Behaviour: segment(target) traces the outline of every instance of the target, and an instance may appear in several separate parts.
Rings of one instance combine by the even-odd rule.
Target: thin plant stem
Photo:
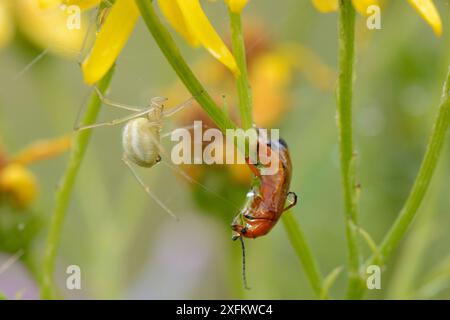
[[[51,299],[55,297],[54,293],[53,276],[57,251],[60,242],[61,234],[67,210],[72,193],[73,188],[81,163],[90,140],[91,134],[90,129],[76,133],[74,136],[68,164],[65,173],[56,193],[56,200],[45,250],[43,265],[43,270],[41,288],[41,297],[44,299]],[[80,125],[89,125],[95,121],[100,110],[101,102],[95,91],[91,96],[86,112]],[[114,66],[103,78],[96,86],[103,94],[108,88],[114,72]]]
[[[232,43],[233,53],[240,71],[240,74],[236,80],[239,99],[239,106],[241,121],[241,125],[245,131],[253,126],[252,113],[252,96],[248,76],[244,38],[242,27],[241,14],[232,12],[229,8],[229,14],[232,33]]]
[[[340,0],[339,21],[339,79],[337,93],[337,111],[340,151],[341,176],[344,202],[346,233],[348,248],[348,280],[349,278],[347,297],[351,299],[354,298],[355,290],[360,287],[361,278],[359,273],[360,259],[360,252],[358,244],[358,237],[357,230],[358,220],[355,177],[355,160],[353,147],[352,110],[353,73],[354,59],[355,15],[355,11],[350,0]]]
[[[307,242],[304,234],[302,230],[293,215],[291,209],[283,214],[282,219],[283,224],[288,236],[289,240],[297,255],[301,263],[313,290],[317,295],[317,296],[321,296],[322,292],[322,278],[317,263]],[[325,295],[321,298],[327,298]]]
[[[195,98],[208,115],[215,123],[221,131],[225,132],[226,129],[234,129],[236,126],[223,109],[219,108],[212,98],[196,77],[182,56],[179,49],[168,31],[161,22],[153,7],[152,0],[135,0],[146,25],[163,54],[185,86]]]
[[[234,13],[229,9],[230,24],[232,32],[232,43],[233,53],[237,63],[240,73],[236,80],[239,103],[241,125],[245,130],[252,127],[252,110],[251,91],[248,79],[248,75],[246,59],[246,54],[240,13]],[[232,257],[230,265],[231,266],[230,270],[232,273],[230,277],[232,280],[232,287],[235,298],[244,299],[245,297],[245,284],[241,283],[245,281],[235,276],[240,270],[242,267],[242,260],[243,258],[241,250],[237,250],[236,246],[232,246]]]
[[[424,213],[418,216],[408,234],[405,238],[401,252],[397,255],[394,268],[390,267],[393,271],[391,280],[387,289],[386,298],[395,300],[399,299],[406,300],[413,298],[417,287],[416,283],[421,270],[423,266],[423,262],[426,261],[425,255],[433,238],[433,229],[436,225],[435,223],[436,203],[439,193],[433,192],[433,188],[440,187],[435,184],[430,190],[428,197],[428,201],[424,200],[423,206],[425,207]]]
[[[431,180],[439,159],[441,155],[444,143],[450,123],[450,66],[443,88],[442,101],[439,107],[439,111],[419,170],[408,197],[405,202],[396,220],[384,238],[379,248],[380,255],[379,260],[373,256],[368,259],[366,263],[368,265],[375,264],[378,260],[381,264],[385,264],[388,259],[400,243],[412,222],[430,185]],[[364,292],[364,286],[360,292],[361,297]]]

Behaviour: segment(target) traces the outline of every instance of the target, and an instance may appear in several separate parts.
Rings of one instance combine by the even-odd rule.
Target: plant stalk
[[[232,43],[233,53],[240,71],[240,74],[236,80],[239,99],[239,106],[241,121],[241,125],[245,131],[253,126],[252,113],[252,97],[251,88],[249,82],[246,59],[246,54],[244,38],[242,27],[241,14],[232,12],[229,8],[229,14],[232,33]]]
[[[43,269],[41,288],[41,295],[42,299],[52,299],[55,297],[54,292],[53,275],[55,266],[57,251],[59,245],[64,222],[76,178],[82,161],[92,134],[91,130],[85,130],[75,134],[73,140],[68,164],[64,175],[56,193],[56,200],[44,254]],[[92,124],[96,119],[100,110],[101,102],[95,91],[93,91],[86,112],[80,125],[85,125]],[[98,82],[97,87],[103,94],[108,88],[114,72],[113,66],[104,77]]]
[[[450,65],[447,76],[443,87],[442,102],[441,102],[436,120],[419,170],[408,197],[396,220],[384,238],[379,248],[380,255],[379,260],[381,264],[385,264],[388,259],[399,245],[416,215],[418,210],[429,187],[444,145],[450,123]],[[377,260],[372,256],[367,260],[366,265],[375,264]],[[361,295],[364,293],[364,287]]]
[[[376,264],[384,265],[399,245],[413,221],[430,185],[432,177],[442,152],[443,147],[447,134],[450,123],[450,65],[449,67],[447,77],[443,87],[442,99],[429,141],[419,170],[408,197],[405,202],[396,220],[387,233],[379,247],[379,257],[373,255],[363,264],[366,266]],[[365,292],[366,287],[362,284],[357,292],[357,298],[362,298]]]
[[[358,221],[356,188],[355,177],[355,160],[353,144],[352,106],[353,82],[355,23],[355,11],[350,0],[340,0],[339,8],[339,77],[337,93],[337,114],[340,150],[341,180],[343,192],[345,216],[346,233],[348,248],[348,286],[347,297],[351,299],[355,297],[355,291],[360,287],[361,277],[359,273],[360,259],[360,254],[357,229]]]

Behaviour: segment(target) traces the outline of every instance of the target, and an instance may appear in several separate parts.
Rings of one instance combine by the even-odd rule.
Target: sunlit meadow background
[[[121,162],[121,128],[96,129],[78,177],[65,225],[57,266],[56,278],[63,298],[241,298],[302,299],[315,297],[280,222],[266,237],[247,242],[247,275],[251,291],[242,290],[240,244],[231,240],[230,222],[244,199],[247,187],[225,176],[226,186],[216,173],[205,172],[212,177],[207,185],[233,203],[235,207],[217,197],[193,191],[193,187],[164,165],[139,171],[152,189],[180,218],[179,223],[173,220],[148,198]],[[443,37],[436,38],[429,27],[404,1],[389,1],[382,13],[382,30],[368,31],[361,15],[357,19],[357,51],[355,85],[355,137],[358,156],[358,179],[362,187],[360,199],[361,225],[379,242],[395,218],[407,195],[420,163],[440,98],[442,83],[450,61],[450,8],[448,0],[436,0],[444,25]],[[301,72],[295,71],[288,92],[290,105],[272,126],[279,127],[290,148],[294,169],[291,189],[299,195],[300,201],[293,211],[304,231],[324,275],[346,263],[346,248],[341,196],[335,111],[334,78],[329,89],[320,88]],[[13,154],[33,141],[71,133],[79,109],[85,102],[90,90],[84,85],[78,62],[49,54],[18,77],[19,72],[44,48],[34,48],[23,38],[16,37],[13,43],[0,51],[0,138],[7,153]],[[409,233],[382,276],[382,289],[369,292],[369,298],[450,298],[450,169],[450,150],[448,141],[429,192]],[[0,264],[27,243],[27,260],[16,263],[0,275],[0,291],[13,298],[16,293],[25,298],[38,298],[37,285],[32,274],[38,271],[55,196],[55,188],[64,171],[67,159],[65,155],[30,166],[39,181],[39,196],[26,211],[15,211],[3,202],[0,208]],[[318,14],[309,1],[287,0],[283,1],[251,1],[244,13],[245,26],[256,20],[264,27],[254,39],[255,45],[270,38],[272,43],[296,42],[309,49],[331,70],[336,70],[337,52],[337,14]],[[120,57],[108,96],[124,103],[145,105],[152,96],[167,95],[178,81],[141,21]],[[221,3],[204,2],[204,9],[225,39],[228,32],[227,8]],[[66,267],[73,264],[80,265],[82,273],[82,291],[65,290]],[[200,61],[215,63],[203,49],[193,50],[175,36],[189,62],[193,65]],[[346,288],[346,275],[342,273],[331,290],[332,297],[342,298]],[[233,101],[234,89],[219,90],[205,85],[220,102],[223,94]],[[121,113],[104,107],[99,119],[116,119]],[[189,97],[187,90],[168,97],[172,105]],[[166,119],[164,132],[176,126],[174,119]],[[366,257],[371,253],[364,242],[360,240]],[[188,117],[193,110],[187,109],[181,117]],[[170,140],[163,143],[170,149]]]

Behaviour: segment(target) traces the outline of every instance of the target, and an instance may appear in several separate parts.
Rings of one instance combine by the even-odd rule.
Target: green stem
[[[74,137],[70,157],[64,176],[56,194],[56,201],[46,245],[43,266],[43,274],[41,292],[42,299],[51,299],[54,297],[53,288],[53,275],[57,251],[60,241],[61,233],[75,180],[77,175],[91,136],[91,130],[78,132]],[[80,125],[89,125],[95,121],[100,110],[101,102],[95,92],[91,97],[84,117]],[[98,89],[103,93],[106,91],[112,78],[114,67],[110,70],[97,85]]]
[[[355,11],[350,0],[340,0],[339,25],[339,78],[337,96],[337,106],[340,152],[341,174],[344,201],[346,228],[346,232],[348,247],[348,264],[349,280],[347,298],[354,298],[355,290],[360,286],[361,278],[359,273],[360,257],[358,242],[357,228],[358,222],[356,191],[354,172],[354,167],[355,163],[353,145],[352,122],[352,97],[354,52],[355,22]]]
[[[233,129],[236,127],[234,123],[222,109],[218,107],[214,101],[198,80],[182,56],[176,44],[168,31],[162,23],[156,13],[152,4],[153,0],[135,0],[143,18],[150,32],[163,53],[165,57],[186,87],[213,121],[214,121],[221,131],[225,132],[226,129]]]
[[[232,33],[232,43],[233,53],[240,71],[240,74],[237,79],[237,88],[239,99],[239,105],[241,120],[241,124],[244,130],[251,128],[253,124],[252,115],[252,96],[249,82],[246,59],[246,53],[243,33],[242,29],[241,14],[232,12],[229,8],[229,14]]]
[[[315,259],[307,242],[302,230],[295,219],[290,210],[283,214],[282,219],[283,224],[286,231],[291,244],[295,251],[301,263],[309,281],[311,286],[316,294],[321,297],[322,291],[322,278]]]
[[[429,140],[423,160],[409,195],[395,222],[390,229],[384,238],[380,246],[380,263],[384,264],[398,246],[413,220],[429,187],[431,180],[440,156],[450,123],[450,66],[445,84],[444,85],[442,100],[434,126],[432,133]],[[375,257],[371,256],[367,262],[367,266],[376,263]]]
[[[431,198],[428,206],[424,203],[425,209],[423,214],[418,216],[408,235],[405,239],[401,252],[397,255],[394,268],[390,267],[393,270],[391,278],[386,294],[386,298],[390,300],[407,300],[413,298],[417,287],[416,283],[421,270],[423,266],[423,262],[426,261],[425,255],[430,244],[433,234],[433,228],[435,227],[434,214],[436,211],[436,201],[438,193],[430,191]]]

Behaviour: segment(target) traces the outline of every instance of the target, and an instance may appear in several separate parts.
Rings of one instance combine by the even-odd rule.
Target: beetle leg
[[[291,202],[287,207],[283,209],[283,212],[288,210],[293,207],[297,204],[297,198],[298,198],[296,194],[293,192],[288,192],[288,196],[293,196],[293,200]]]
[[[246,160],[247,164],[252,172],[255,176],[260,177],[261,175],[258,169],[255,164],[250,163],[248,157]]]

